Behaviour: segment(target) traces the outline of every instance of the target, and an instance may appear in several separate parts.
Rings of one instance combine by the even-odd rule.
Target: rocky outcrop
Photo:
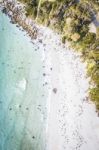
[[[18,22],[19,26],[20,26],[25,30],[26,30],[29,35],[31,38],[32,39],[37,38],[37,34],[38,30],[36,26],[35,25],[35,24],[31,18],[27,18],[25,14],[25,7],[24,5],[19,3],[20,2],[16,2],[12,0],[4,0],[0,3],[0,7],[2,11],[2,12],[9,16],[11,19],[11,21],[14,25],[14,23],[17,24]]]

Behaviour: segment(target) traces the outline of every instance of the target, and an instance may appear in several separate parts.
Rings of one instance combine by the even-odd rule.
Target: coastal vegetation
[[[97,110],[99,110],[99,12],[98,14],[99,8],[99,0],[49,0],[18,0],[21,2],[25,3],[26,15],[28,17],[30,17],[34,19],[39,23],[48,26],[56,31],[62,35],[62,42],[64,43],[68,40],[71,44],[72,47],[79,52],[81,52],[83,60],[88,63],[87,64],[87,75],[91,78],[90,83],[91,85],[89,91],[89,95],[91,99],[96,105]]]

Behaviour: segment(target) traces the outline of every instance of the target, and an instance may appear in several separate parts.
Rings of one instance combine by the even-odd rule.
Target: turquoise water
[[[46,102],[46,98],[43,96],[46,96],[44,87],[43,89],[42,87],[43,81],[42,73],[43,75],[41,56],[38,45],[34,44],[34,45],[30,42],[30,38],[15,25],[11,24],[9,18],[0,12],[0,150],[44,150],[45,136],[44,137],[45,131],[45,127],[46,107],[45,109]]]

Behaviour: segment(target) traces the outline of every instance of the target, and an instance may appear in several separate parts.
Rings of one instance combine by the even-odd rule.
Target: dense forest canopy
[[[91,77],[91,81],[90,81],[93,86],[90,90],[89,94],[92,100],[95,102],[97,109],[99,109],[99,0],[20,0],[21,2],[26,3],[26,13],[27,17],[30,17],[34,19],[39,23],[46,25],[58,32],[61,33],[62,37],[62,41],[65,43],[66,40],[70,41],[73,48],[77,49],[76,50],[81,52],[84,59],[87,63],[87,75]]]

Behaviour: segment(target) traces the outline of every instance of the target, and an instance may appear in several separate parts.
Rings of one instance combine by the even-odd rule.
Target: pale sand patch
[[[90,102],[86,101],[87,91],[89,86],[88,81],[85,76],[86,76],[85,70],[85,64],[82,64],[80,60],[79,55],[75,54],[72,50],[71,52],[68,47],[63,48],[65,47],[60,43],[60,39],[58,35],[54,33],[50,30],[46,28],[41,27],[40,31],[39,38],[42,39],[44,46],[42,47],[43,51],[42,56],[45,67],[46,75],[44,80],[48,81],[49,84],[47,88],[49,89],[49,93],[47,101],[47,111],[46,136],[47,144],[46,149],[49,150],[99,150],[99,119],[95,111],[95,105]],[[57,89],[57,92],[53,92],[53,89]],[[52,70],[49,69],[52,68]]]

